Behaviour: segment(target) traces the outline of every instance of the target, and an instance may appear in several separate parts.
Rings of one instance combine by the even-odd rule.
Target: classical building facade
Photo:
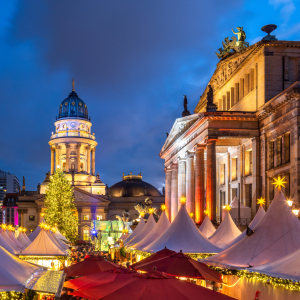
[[[17,206],[18,224],[30,231],[34,230],[39,223],[42,215],[45,210],[44,201],[45,195],[51,176],[55,172],[57,168],[61,168],[72,185],[74,190],[76,210],[79,221],[79,226],[78,231],[80,239],[86,238],[90,235],[91,222],[94,220],[116,220],[116,216],[122,216],[123,212],[129,213],[132,219],[136,219],[138,216],[134,206],[137,202],[142,202],[149,197],[153,199],[154,205],[158,206],[164,203],[164,196],[155,188],[149,184],[143,181],[141,175],[133,175],[123,176],[123,181],[114,185],[110,188],[103,183],[95,169],[96,150],[97,144],[95,135],[91,130],[92,125],[87,106],[83,100],[79,98],[75,90],[73,82],[73,89],[69,96],[59,105],[59,113],[55,123],[55,132],[52,132],[49,143],[50,147],[50,172],[47,173],[44,182],[38,185],[37,191],[26,191],[25,180],[23,178],[23,185],[16,202]]]
[[[257,43],[238,52],[231,52],[223,56],[209,82],[192,115],[183,113],[183,117],[176,119],[160,153],[160,157],[165,160],[165,198],[169,218],[174,219],[178,210],[178,201],[181,196],[186,196],[188,209],[195,214],[195,221],[200,224],[204,217],[204,210],[207,210],[212,219],[221,220],[222,205],[229,204],[236,195],[247,206],[252,208],[252,217],[257,211],[257,198],[262,197],[266,199],[266,206],[269,206],[274,196],[273,176],[284,175],[286,183],[284,193],[293,200],[295,205],[299,205],[300,197],[300,167],[299,163],[300,151],[299,137],[300,119],[300,42],[290,41],[278,41],[272,36],[268,36]]]

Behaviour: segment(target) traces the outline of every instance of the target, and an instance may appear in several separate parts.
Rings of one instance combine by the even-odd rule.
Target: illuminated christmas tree
[[[45,204],[46,209],[45,212],[45,219],[46,223],[54,227],[56,223],[60,232],[68,239],[73,242],[77,241],[78,235],[77,231],[78,225],[78,219],[76,215],[75,216],[76,208],[74,202],[74,198],[73,189],[70,183],[65,176],[61,169],[58,168],[54,175],[51,178],[50,182],[46,191]]]

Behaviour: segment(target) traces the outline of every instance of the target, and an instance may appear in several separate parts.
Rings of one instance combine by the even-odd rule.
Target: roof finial
[[[72,83],[72,91],[75,91],[75,80],[73,78]]]

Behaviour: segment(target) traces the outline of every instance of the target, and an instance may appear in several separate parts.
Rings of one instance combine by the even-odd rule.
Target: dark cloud
[[[143,173],[145,180],[159,187],[164,183],[163,162],[159,157],[159,152],[174,121],[182,112],[182,95],[187,94],[189,101],[189,110],[193,110],[216,65],[215,49],[219,48],[224,37],[231,36],[231,28],[241,25],[250,32],[249,39],[257,37],[265,14],[256,10],[257,0],[250,4],[235,0],[224,1],[134,0],[44,1],[32,0],[28,1],[11,1],[9,7],[2,7],[0,26],[0,36],[2,44],[0,51],[0,97],[2,105],[2,117],[0,121],[3,145],[0,150],[0,168],[20,176],[26,175],[28,188],[32,189],[44,179],[44,174],[49,170],[50,154],[48,143],[60,102],[67,96],[71,89],[71,79],[75,78],[77,92],[88,106],[97,140],[96,167],[105,183],[112,184],[120,180],[123,172]],[[269,5],[264,10],[272,8],[275,16],[276,9]]]

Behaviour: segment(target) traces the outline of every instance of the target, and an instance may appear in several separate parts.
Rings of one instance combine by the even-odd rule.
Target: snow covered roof
[[[141,219],[136,227],[132,233],[124,240],[124,244],[128,243],[136,236],[137,236],[142,229],[145,225],[145,222],[143,218],[141,218]]]
[[[250,236],[246,236],[236,244],[218,254],[204,260],[205,263],[222,267],[242,267],[257,266],[271,262],[272,262],[292,253],[300,248],[300,222],[288,205],[282,191],[277,191],[275,196],[268,210],[263,218],[254,229],[254,233]]]
[[[249,228],[253,230],[258,224],[261,221],[265,214],[265,211],[262,205],[260,205],[259,209],[256,214],[252,221],[249,225]],[[240,235],[230,242],[226,248],[228,248],[235,244],[245,237],[246,235],[246,228]]]
[[[147,246],[143,250],[145,251],[156,252],[165,248],[166,247],[171,250],[179,252],[181,249],[183,253],[219,253],[221,249],[214,245],[202,235],[189,215],[186,209],[185,205],[182,205],[174,220],[164,233],[159,236],[156,240]]]
[[[65,256],[66,252],[60,249],[52,240],[44,229],[41,229],[41,230],[39,234],[35,239],[25,250],[20,253],[20,255],[39,256]]]
[[[126,248],[127,247],[130,247],[138,243],[139,242],[150,233],[153,228],[155,227],[156,223],[154,219],[153,214],[150,214],[149,218],[148,218],[147,222],[140,232],[132,239],[128,242],[125,243]]]
[[[205,218],[204,219],[204,220],[199,228],[200,232],[207,238],[208,238],[213,235],[216,230],[208,216],[207,214]]]
[[[163,211],[158,221],[154,227],[148,235],[144,237],[141,241],[131,247],[133,248],[141,250],[148,245],[156,240],[161,234],[165,232],[165,231],[170,225],[170,223],[168,219],[165,211]]]
[[[252,268],[248,268],[248,271],[253,272],[257,272],[265,274],[269,276],[293,280],[300,281],[300,247],[299,249],[295,251],[290,254],[283,257],[275,261]]]
[[[0,263],[1,267],[0,270],[0,292],[9,291],[24,292],[25,288],[25,282],[36,272],[42,268],[38,266],[28,263],[18,258],[4,249],[4,248],[0,247]]]

